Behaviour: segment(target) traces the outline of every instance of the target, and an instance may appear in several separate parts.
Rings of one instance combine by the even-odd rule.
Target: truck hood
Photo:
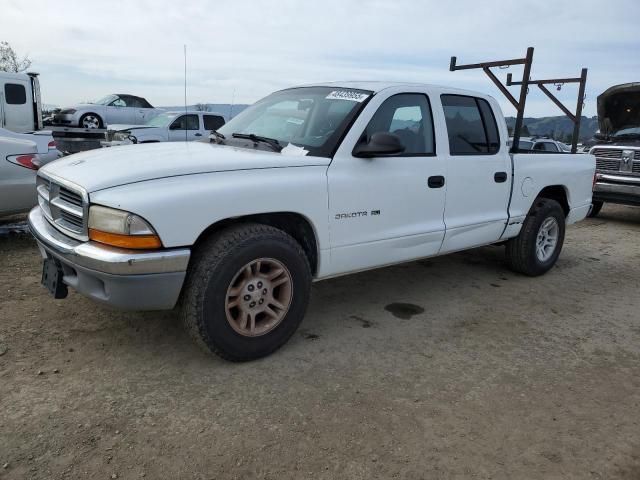
[[[621,129],[631,127],[640,127],[640,82],[634,82],[611,87],[597,97],[597,108],[599,127],[600,131],[605,134],[609,134]]]
[[[91,192],[126,184],[168,177],[203,173],[271,168],[314,166],[327,166],[330,162],[329,158],[280,153],[219,145],[202,142],[175,142],[122,146],[88,151],[68,156],[46,165],[40,171],[72,182]]]

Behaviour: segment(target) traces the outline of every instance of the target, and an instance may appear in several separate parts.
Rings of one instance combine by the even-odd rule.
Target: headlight
[[[76,109],[65,109],[60,112],[62,114],[74,114],[76,113]]]
[[[89,231],[89,238],[94,241],[122,248],[139,249],[149,249],[160,248],[162,244],[157,234],[150,224],[140,217],[129,212],[96,205],[90,206],[88,223]]]

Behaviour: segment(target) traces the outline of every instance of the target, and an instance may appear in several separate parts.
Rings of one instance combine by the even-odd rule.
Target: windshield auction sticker
[[[345,90],[335,90],[330,93],[326,98],[332,100],[343,100],[354,101],[360,103],[367,99],[370,95],[365,93],[355,91]]]

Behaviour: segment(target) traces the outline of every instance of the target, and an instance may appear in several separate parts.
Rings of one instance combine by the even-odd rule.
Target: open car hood
[[[610,134],[623,128],[634,127],[640,127],[640,82],[634,82],[611,87],[597,97],[597,109],[599,128],[603,134]]]

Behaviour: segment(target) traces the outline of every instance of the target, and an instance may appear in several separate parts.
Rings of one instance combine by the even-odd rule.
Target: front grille
[[[616,172],[620,170],[620,160],[612,160],[596,157],[596,167],[598,170],[609,171],[616,171]]]
[[[82,195],[73,191],[72,191],[67,188],[61,186],[59,190],[59,194],[60,198],[69,203],[82,208],[83,204]]]
[[[622,150],[610,149],[594,149],[593,154],[597,157],[605,159],[622,159]]]
[[[83,191],[76,187],[53,180],[39,175],[37,178],[37,184],[38,202],[46,218],[60,231],[74,238],[81,240],[88,240],[87,233],[87,221],[88,197]]]
[[[604,172],[612,172],[623,174],[640,174],[640,150],[621,147],[615,148],[594,148],[592,153],[596,156],[596,170]],[[625,151],[629,152],[630,150],[634,150],[632,155],[628,161],[630,155],[624,155]]]

